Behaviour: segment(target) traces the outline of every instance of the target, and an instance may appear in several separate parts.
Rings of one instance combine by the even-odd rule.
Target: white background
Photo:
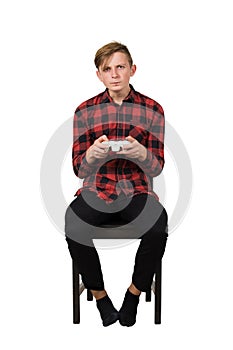
[[[184,350],[215,348],[232,349],[232,227],[231,223],[232,195],[231,145],[232,137],[231,121],[232,117],[232,18],[229,1],[132,1],[27,1],[9,1],[1,2],[0,10],[1,56],[0,74],[1,96],[1,224],[0,266],[1,296],[0,300],[1,338],[2,349],[74,349],[83,346],[100,349],[114,349],[151,347],[158,349],[178,348]],[[55,227],[45,212],[40,193],[40,165],[45,147],[58,127],[72,115],[77,105],[103,90],[101,83],[97,81],[93,59],[96,49],[112,40],[121,41],[129,47],[138,69],[132,83],[137,90],[157,100],[164,108],[166,117],[181,137],[188,151],[193,167],[194,184],[191,205],[183,222],[169,238],[163,265],[163,294],[162,325],[153,325],[153,303],[145,303],[143,295],[139,306],[137,324],[129,329],[116,324],[107,328],[102,327],[95,303],[86,302],[84,293],[81,298],[81,325],[72,325],[71,260],[62,234]],[[138,242],[121,248],[100,250],[107,289],[116,307],[120,306],[131,276],[134,256]],[[175,191],[171,184],[178,187],[168,154],[164,174],[168,185],[167,206],[171,216]],[[69,162],[65,161],[63,175],[67,200],[71,201],[76,190],[76,181]]]

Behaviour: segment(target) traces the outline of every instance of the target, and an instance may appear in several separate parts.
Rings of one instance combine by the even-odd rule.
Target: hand
[[[117,154],[122,154],[126,155],[130,158],[138,159],[139,161],[143,161],[146,159],[147,155],[147,149],[137,141],[137,140],[130,136],[129,136],[125,138],[127,139],[126,140],[130,142],[130,144],[124,146],[122,151],[117,152]]]
[[[89,147],[86,153],[86,159],[89,164],[93,164],[96,159],[103,159],[107,157],[108,153],[108,148],[110,148],[106,145],[103,145],[102,142],[104,141],[108,141],[108,139],[106,135],[102,135],[102,136],[95,140],[94,144]]]

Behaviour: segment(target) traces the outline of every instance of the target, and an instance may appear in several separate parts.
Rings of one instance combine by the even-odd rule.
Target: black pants
[[[138,194],[129,199],[123,193],[113,203],[108,204],[103,200],[97,197],[95,193],[88,191],[84,191],[71,203],[66,212],[65,219],[65,229],[66,239],[72,259],[78,263],[80,273],[85,287],[94,290],[104,290],[104,282],[99,257],[93,243],[93,239],[98,237],[95,229],[103,224],[110,224],[119,220],[124,222],[133,224],[135,228],[135,238],[142,238],[136,254],[134,269],[132,279],[133,284],[141,291],[145,291],[150,288],[157,263],[162,259],[165,249],[167,238],[167,214],[164,208],[153,196],[145,194]]]

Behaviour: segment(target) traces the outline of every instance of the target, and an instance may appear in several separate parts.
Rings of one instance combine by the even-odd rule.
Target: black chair
[[[162,261],[159,262],[161,263],[157,266],[157,270],[155,272],[154,279],[150,290],[146,291],[146,295],[145,299],[147,303],[151,301],[151,290],[152,290],[155,296],[155,305],[154,324],[161,324],[161,293],[162,265]],[[80,275],[79,271],[78,264],[72,261],[72,267],[73,289],[73,324],[80,324],[80,296],[85,289],[84,285],[80,280]],[[127,232],[124,228],[124,226],[119,226],[119,222],[118,224],[104,225],[101,227],[106,229],[103,234],[103,231],[101,231],[97,238],[109,239],[112,238],[117,239],[121,238],[125,239],[129,239],[134,238],[135,240],[133,229],[130,230],[127,224]],[[87,290],[87,298],[88,302],[93,300],[93,296],[90,290]],[[111,231],[108,231],[107,228],[111,228]]]

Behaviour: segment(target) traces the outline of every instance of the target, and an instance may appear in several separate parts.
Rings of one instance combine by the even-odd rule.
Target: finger
[[[104,145],[101,143],[97,145],[98,149],[104,150],[104,152],[107,152],[109,149],[109,145]]]
[[[105,158],[106,157],[106,153],[103,153],[95,152],[94,155],[95,158]]]
[[[131,144],[132,145],[124,145],[123,149],[120,151],[118,151],[123,153],[121,154],[129,154],[134,153],[138,151],[137,147],[136,147]]]
[[[106,158],[108,155],[108,151],[106,152],[105,150],[99,149],[98,150],[94,150],[93,152],[93,156],[96,158]]]
[[[134,146],[131,142],[131,144],[127,144],[122,146],[121,151],[118,152],[124,152],[133,151],[135,147],[135,144]]]
[[[131,136],[127,136],[126,139],[127,141],[132,142],[136,141],[136,139]]]
[[[137,153],[133,153],[135,154],[128,155],[127,154],[128,158],[132,158],[135,159],[139,158],[139,154]]]
[[[135,155],[135,152],[131,150],[127,151],[126,150],[124,151],[125,150],[117,152],[116,153],[116,154],[129,156],[130,158],[134,153]]]
[[[107,141],[108,141],[108,139],[106,135],[103,135],[101,136],[96,140],[100,142]]]
[[[99,146],[96,145],[94,149],[94,150],[96,153],[96,154],[100,153],[98,154],[105,153],[105,147],[101,147],[98,145]]]
[[[139,156],[139,151],[137,150],[132,149],[128,150],[123,150],[115,153],[122,155],[121,154],[126,156],[130,158],[138,158]]]

